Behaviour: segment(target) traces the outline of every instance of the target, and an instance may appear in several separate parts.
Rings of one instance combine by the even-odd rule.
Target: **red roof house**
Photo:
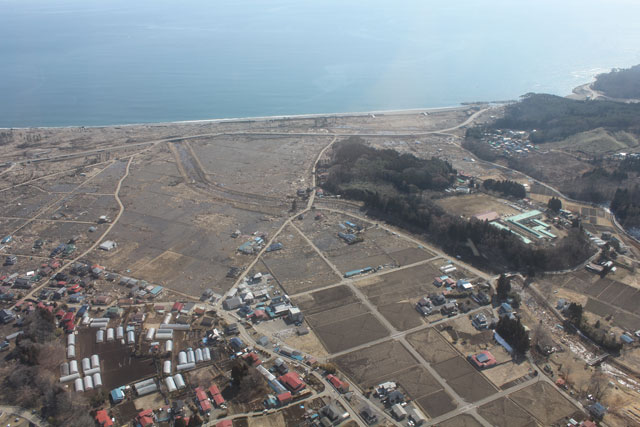
[[[152,426],[154,423],[154,415],[152,410],[151,409],[147,409],[142,411],[137,415],[136,420],[142,427]]]
[[[292,399],[292,395],[291,392],[286,392],[278,395],[277,394],[277,399],[280,405],[284,405],[290,403]]]
[[[262,362],[258,356],[255,352],[250,352],[243,356],[244,360],[252,366],[257,366],[262,364]]]
[[[217,385],[214,384],[210,386],[208,390],[210,394],[212,397],[216,395],[216,394],[220,394],[220,393],[219,389]]]
[[[329,374],[328,376],[327,374],[327,379],[339,392],[344,393],[345,393],[349,391],[349,384],[340,380],[339,378],[331,374]]]
[[[171,311],[180,311],[184,308],[184,304],[180,302],[175,302],[173,306]]]
[[[278,376],[278,380],[288,388],[291,392],[295,393],[300,391],[304,389],[305,385],[297,373],[292,371],[279,377]]]
[[[475,366],[479,369],[484,369],[489,368],[496,365],[496,360],[494,356],[490,352],[485,350],[473,355],[468,356],[468,360]]]
[[[113,422],[111,418],[108,414],[106,410],[102,409],[104,410],[97,411],[95,419],[98,424],[103,427],[108,427],[113,426]]]
[[[207,399],[199,401],[199,405],[203,413],[206,413],[212,410],[212,406],[210,402],[207,397]]]
[[[202,388],[203,387],[197,387],[195,390],[196,395],[196,399],[199,401],[207,399],[207,396],[205,392]]]

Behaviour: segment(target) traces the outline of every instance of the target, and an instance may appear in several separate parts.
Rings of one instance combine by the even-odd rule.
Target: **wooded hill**
[[[453,181],[456,172],[447,162],[437,159],[423,160],[409,154],[400,154],[392,150],[377,150],[367,146],[360,138],[353,137],[346,141],[336,144],[328,171],[328,179],[322,186],[328,192],[364,202],[368,214],[421,235],[453,256],[459,255],[479,267],[496,271],[517,270],[531,274],[537,271],[560,270],[575,266],[593,254],[593,249],[584,235],[577,228],[572,230],[567,238],[561,240],[552,247],[537,247],[524,244],[518,237],[507,231],[498,229],[487,222],[473,219],[468,221],[447,213],[432,201],[430,197],[437,196]],[[472,242],[483,256],[474,257],[468,242]]]

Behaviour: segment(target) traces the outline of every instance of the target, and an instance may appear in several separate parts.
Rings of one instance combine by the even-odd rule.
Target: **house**
[[[487,305],[490,303],[490,299],[488,295],[484,292],[480,291],[475,294],[472,294],[471,298],[476,302],[481,305]]]
[[[96,305],[101,306],[105,306],[111,303],[112,299],[113,298],[108,295],[99,295],[94,298],[93,303]]]
[[[228,335],[235,335],[239,334],[238,325],[235,323],[231,323],[233,324],[229,324],[225,329],[225,333]]]
[[[473,288],[473,286],[469,281],[461,279],[457,281],[456,286],[459,291],[464,292],[471,291]]]
[[[448,302],[442,306],[441,311],[442,314],[447,316],[451,316],[456,314],[458,310],[458,307],[456,302]]]
[[[473,355],[468,355],[468,360],[478,369],[484,369],[492,367],[496,365],[496,360],[494,356],[490,352],[485,350],[480,352]]]
[[[291,371],[279,377],[278,376],[278,380],[293,393],[297,393],[305,388],[305,384],[304,383],[296,372]]]
[[[327,380],[341,393],[345,393],[349,391],[349,384],[341,380],[337,377],[331,374],[327,375]]]
[[[184,303],[180,302],[175,302],[173,306],[172,307],[171,311],[174,312],[179,312],[183,309],[184,305]]]
[[[282,375],[286,374],[289,370],[288,367],[282,358],[279,357],[274,360],[274,367],[277,372]]]
[[[115,249],[117,246],[116,242],[109,240],[106,241],[99,245],[99,249],[106,251],[109,251]]]
[[[255,352],[249,352],[243,356],[243,359],[251,366],[257,366],[262,364],[262,362],[258,356]]]
[[[242,299],[238,296],[233,296],[235,297],[228,298],[224,301],[223,302],[223,308],[226,310],[232,310],[236,309],[242,305]]]
[[[428,298],[432,301],[433,305],[440,306],[438,305],[442,305],[446,303],[446,298],[441,294],[436,295],[435,293]]]
[[[1,309],[3,310],[0,310],[0,322],[4,324],[10,323],[11,322],[16,319],[14,313],[9,310],[5,309]]]
[[[587,408],[593,417],[594,416],[597,419],[602,419],[604,416],[607,410],[601,403],[597,402]]]
[[[104,427],[109,427],[114,425],[112,418],[108,415],[107,411],[103,409],[96,412],[96,414],[95,418],[98,425]]]
[[[334,424],[338,424],[337,420],[338,421],[342,418],[347,418],[349,414],[343,412],[337,407],[335,403],[331,403],[321,408],[319,412],[321,416],[325,417],[329,420]]]
[[[394,404],[391,408],[391,412],[395,419],[399,421],[404,419],[407,415],[407,413],[405,409],[399,404]]]
[[[372,407],[366,406],[360,413],[360,414],[363,419],[368,425],[372,425],[378,422],[378,418],[374,411],[370,408]]]
[[[225,402],[224,398],[223,398],[217,385],[214,384],[209,387],[209,392],[214,402],[217,407],[221,407]]]
[[[236,337],[232,337],[234,338],[231,338],[230,343],[231,346],[235,351],[239,351],[245,348],[245,346],[243,342],[240,338]]]
[[[285,405],[291,402],[292,400],[292,396],[291,392],[286,391],[288,392],[281,393],[277,395],[278,404],[281,406]]]
[[[256,309],[251,316],[253,321],[256,322],[264,321],[269,320],[269,317],[265,311],[265,310],[260,309]]]
[[[480,330],[485,329],[488,327],[488,323],[486,315],[482,313],[481,313],[474,315],[472,320],[472,324],[476,329]]]
[[[426,416],[417,408],[412,406],[411,406],[407,408],[408,418],[413,422],[415,426],[419,426],[425,423],[427,420]]]
[[[223,421],[219,421],[216,425],[216,427],[233,427],[233,421],[231,420],[221,420]]]
[[[31,281],[27,278],[19,278],[17,279],[16,279],[13,286],[14,288],[23,289],[31,289],[32,285]]]
[[[445,280],[446,276],[443,276],[443,277],[436,277],[433,282],[433,285],[437,286],[435,287],[439,287],[443,286]]]
[[[405,397],[402,392],[401,392],[397,390],[392,390],[394,391],[389,392],[387,396],[387,403],[390,405],[398,404],[404,402],[405,398]]]
[[[290,322],[295,323],[300,323],[304,320],[304,316],[300,309],[296,307],[290,307],[288,311],[288,315],[287,317]]]
[[[498,313],[500,317],[504,316],[511,317],[514,315],[514,311],[510,304],[506,303],[502,303],[498,309]]]
[[[432,309],[430,306],[422,305],[418,305],[420,304],[416,305],[416,309],[421,315],[426,316],[430,315],[432,313]]]
[[[147,409],[140,412],[136,417],[136,423],[142,427],[146,427],[153,426],[155,422],[155,416],[152,410],[151,409]]]

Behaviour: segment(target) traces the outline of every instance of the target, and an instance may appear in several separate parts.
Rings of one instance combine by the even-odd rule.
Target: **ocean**
[[[66,0],[0,0],[0,127],[103,125],[279,115],[387,110],[451,106],[464,102],[514,99],[528,92],[544,92],[565,95],[600,72],[640,63],[640,2],[633,0],[513,0],[385,1],[341,0],[309,1],[277,0],[268,1]]]

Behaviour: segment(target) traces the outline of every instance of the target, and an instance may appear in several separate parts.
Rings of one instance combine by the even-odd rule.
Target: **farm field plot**
[[[287,226],[278,237],[278,242],[283,245],[283,249],[265,254],[261,260],[288,294],[293,295],[336,283],[341,280],[330,267],[293,227]]]
[[[390,340],[370,347],[343,355],[333,359],[343,372],[363,390],[374,385],[378,384],[381,378],[387,378],[398,372],[406,370],[417,366],[417,362],[409,352],[399,342]]]
[[[536,427],[537,423],[529,414],[506,397],[502,397],[484,405],[478,408],[478,414],[489,422],[494,426],[499,427]]]
[[[298,297],[294,297],[294,300],[306,314],[306,320],[329,353],[335,353],[385,337],[390,333],[368,310],[357,298],[347,286],[339,286]]]
[[[390,266],[402,266],[431,258],[435,255],[423,248],[416,247],[416,245],[370,223],[347,215],[325,210],[318,210],[316,215],[308,215],[296,224],[342,273],[353,270],[367,267]],[[338,236],[339,232],[355,234],[363,239],[361,242],[349,245]],[[357,227],[352,227],[348,223],[353,224]]]
[[[459,395],[467,401],[474,402],[494,394],[496,390],[490,382],[466,360],[462,356],[457,356],[433,366],[436,371],[440,374]]]
[[[612,323],[622,329],[633,330],[640,329],[640,289],[607,277],[602,278],[586,271],[579,271],[572,273],[540,281],[538,286],[544,293],[549,294],[560,287],[588,297],[584,306],[585,310],[601,317],[612,316]]]
[[[431,263],[425,263],[394,271],[371,278],[366,278],[355,283],[364,294],[377,308],[380,313],[398,330],[407,330],[424,324],[423,318],[414,308],[415,302],[420,298],[434,292],[442,292],[432,284],[433,277],[439,276],[440,271]],[[428,320],[434,320],[441,314],[437,311]],[[471,307],[478,306],[471,302]]]
[[[427,362],[433,365],[450,359],[457,356],[458,354],[455,350],[438,331],[433,328],[428,328],[413,333],[406,336],[406,339]]]
[[[478,421],[476,420],[472,415],[462,414],[445,421],[438,424],[439,427],[480,427],[483,425]]]
[[[438,382],[424,367],[420,366],[403,345],[395,341],[388,341],[332,359],[362,390],[386,381],[394,381],[432,418],[448,412],[456,407],[452,398],[442,388]]]
[[[540,421],[542,425],[552,425],[567,417],[579,412],[577,408],[562,396],[559,391],[552,386],[544,382],[537,382],[529,386],[512,394],[508,397],[520,406],[528,411]]]

